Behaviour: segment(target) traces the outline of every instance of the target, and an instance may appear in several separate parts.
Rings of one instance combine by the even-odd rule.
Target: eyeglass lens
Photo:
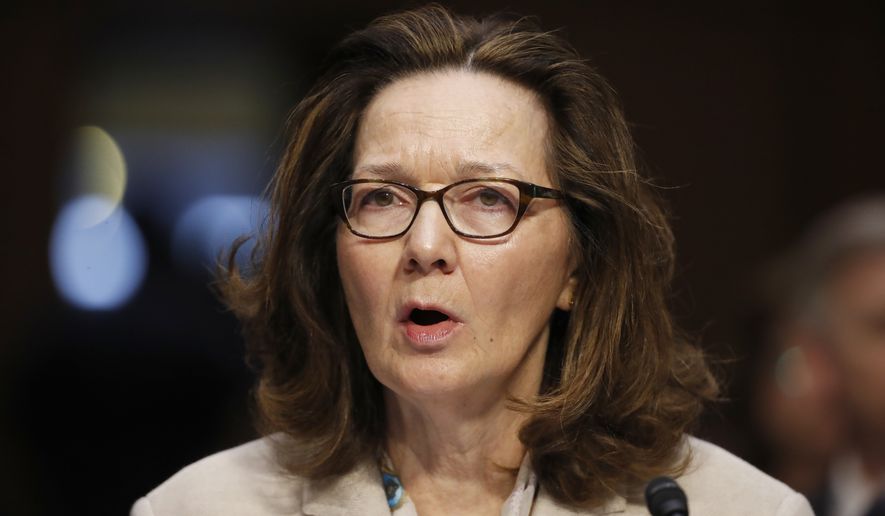
[[[518,186],[506,182],[488,181],[483,180],[460,183],[447,190],[442,198],[447,217],[456,230],[464,234],[482,237],[496,235],[508,231],[516,220],[519,211],[520,191]],[[404,232],[411,223],[419,207],[418,198],[414,192],[400,185],[381,183],[357,183],[343,188],[343,200],[347,219],[353,230],[364,235],[375,237],[393,236]]]

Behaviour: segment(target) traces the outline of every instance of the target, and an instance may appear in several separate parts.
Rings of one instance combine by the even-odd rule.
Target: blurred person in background
[[[798,245],[777,264],[769,281],[770,295],[778,309],[755,389],[755,419],[771,453],[766,470],[811,497],[816,514],[827,516],[885,516],[885,195],[856,200],[837,207],[815,222]]]
[[[751,362],[749,407],[751,419],[748,437],[754,440],[749,453],[756,456],[750,460],[766,471],[798,491],[808,495],[819,493],[825,485],[827,472],[832,458],[839,450],[845,438],[844,418],[836,391],[835,378],[827,356],[804,321],[793,319],[791,314],[766,314],[777,318],[762,328],[761,342]]]
[[[271,187],[272,214],[252,271],[225,270],[221,290],[246,327],[251,356],[260,373],[256,396],[266,437],[190,465],[135,503],[134,516],[185,514],[361,514],[365,515],[500,514],[508,516],[586,514],[647,514],[641,491],[654,476],[677,475],[696,513],[721,515],[772,514],[787,516],[811,514],[805,498],[723,450],[688,434],[706,400],[716,397],[717,387],[701,351],[676,329],[666,302],[673,266],[672,231],[657,196],[638,169],[632,137],[611,87],[566,42],[527,19],[499,16],[481,20],[455,16],[438,5],[382,18],[347,38],[330,57],[328,70],[291,115],[293,136]]]

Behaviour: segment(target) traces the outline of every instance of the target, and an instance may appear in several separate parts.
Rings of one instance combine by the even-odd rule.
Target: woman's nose
[[[435,270],[439,270],[444,273],[451,273],[457,265],[456,258],[455,241],[458,237],[449,226],[437,202],[425,202],[419,209],[415,220],[409,230],[404,237],[404,256],[406,270],[427,274]]]

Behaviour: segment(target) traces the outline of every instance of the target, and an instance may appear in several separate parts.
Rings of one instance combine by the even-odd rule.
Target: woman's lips
[[[423,300],[409,300],[401,305],[397,314],[398,322],[411,347],[417,350],[431,352],[442,349],[464,324],[456,313],[445,306]]]
[[[462,324],[451,319],[447,319],[440,322],[429,325],[421,325],[409,320],[407,320],[401,323],[406,335],[416,348],[429,351],[441,348],[449,338],[460,328]]]

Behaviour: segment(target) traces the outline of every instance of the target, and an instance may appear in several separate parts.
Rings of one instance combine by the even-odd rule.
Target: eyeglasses
[[[331,192],[334,204],[339,215],[352,233],[365,238],[376,239],[396,238],[406,233],[414,222],[421,205],[427,200],[434,200],[438,203],[449,226],[458,235],[469,238],[485,239],[503,236],[513,231],[533,198],[562,199],[564,194],[560,191],[509,178],[477,178],[459,181],[432,192],[422,190],[410,185],[394,181],[369,179],[349,180],[332,185]]]

